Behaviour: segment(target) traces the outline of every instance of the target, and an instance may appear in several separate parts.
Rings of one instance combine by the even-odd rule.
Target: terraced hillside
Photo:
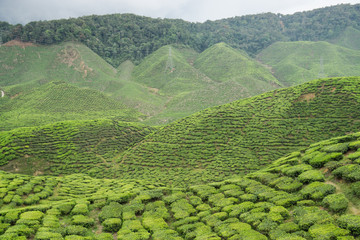
[[[143,125],[132,123],[128,123],[111,120],[100,119],[98,120],[72,121],[67,121],[36,127],[19,128],[9,131],[4,131],[0,132],[0,168],[9,172],[24,173],[32,175],[45,174],[50,174],[54,175],[84,172],[97,177],[109,177],[109,174],[117,170],[112,159],[120,154],[129,147],[140,141],[147,135],[151,133],[153,129]]]
[[[164,127],[127,151],[117,160],[120,166],[118,170],[120,176],[126,178],[140,178],[154,179],[168,184],[183,185],[181,184],[206,182],[237,174],[244,174],[261,168],[283,155],[320,140],[359,130],[360,124],[359,105],[360,77],[349,77],[317,80],[294,87],[272,91],[261,95],[216,107],[210,108],[170,124]]]
[[[79,173],[62,177],[30,176],[0,172],[0,196],[1,200],[0,219],[0,239],[57,239],[61,240],[80,239],[100,240],[125,239],[152,239],[157,240],[206,239],[285,240],[289,239],[304,240],[358,239],[360,232],[359,199],[359,172],[360,132],[315,143],[299,152],[294,152],[275,161],[265,169],[252,173],[245,177],[235,177],[219,182],[214,182],[202,185],[194,185],[184,188],[170,188],[140,180],[125,180],[95,179]]]
[[[5,96],[0,99],[0,130],[10,130],[18,127],[33,126],[37,126],[65,120],[79,120],[105,118],[129,121],[139,121],[144,115],[137,111],[129,108],[120,102],[98,91],[90,89],[84,89],[76,87],[62,81],[58,81],[41,85],[38,87],[31,87],[29,88],[25,85],[20,85],[4,88]]]
[[[290,86],[300,84],[315,79],[329,77],[358,76],[360,75],[360,51],[343,47],[326,42],[277,42],[265,49],[257,56],[259,60],[270,67],[279,81],[286,86]]]

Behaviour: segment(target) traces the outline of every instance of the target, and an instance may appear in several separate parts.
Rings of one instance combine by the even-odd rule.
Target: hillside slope
[[[272,75],[268,69],[246,55],[246,54],[232,48],[224,43],[219,43],[199,54],[190,49],[184,47],[179,49],[175,46],[165,46],[149,56],[139,65],[134,69],[133,79],[144,84],[161,95],[169,96],[163,111],[149,119],[146,122],[151,124],[168,123],[206,108],[231,102],[243,98],[253,96],[274,89],[279,88],[281,85]]]
[[[272,91],[261,95],[216,107],[210,108],[170,124],[148,137],[131,149],[125,152],[122,157],[118,159],[120,176],[132,178],[145,177],[174,184],[181,184],[201,182],[222,178],[235,174],[243,174],[261,168],[280,156],[317,141],[355,131],[360,127],[359,102],[360,77],[355,77],[317,80],[294,87]],[[133,168],[137,171],[128,171]]]
[[[97,179],[81,174],[74,174],[62,177],[39,176],[33,177],[17,174],[12,174],[0,171],[1,203],[0,216],[2,220],[0,227],[0,239],[89,239],[93,240],[104,239],[156,239],[160,240],[203,239],[219,240],[224,239],[288,240],[293,239],[299,240],[314,239],[318,240],[343,239],[357,239],[360,231],[359,200],[359,172],[360,132],[315,143],[299,152],[294,152],[275,161],[266,168],[243,177],[233,177],[223,181],[200,185],[194,185],[184,188],[168,188],[159,183],[151,183],[141,180]]]
[[[68,174],[80,172],[86,172],[92,176],[101,177],[109,176],[110,173],[115,171],[114,164],[112,159],[134,144],[140,141],[147,135],[151,133],[153,129],[140,124],[122,122],[104,119],[96,120],[72,121],[59,122],[47,125],[36,127],[19,128],[9,131],[4,131],[0,132],[0,149],[1,169],[11,172],[25,173],[31,175],[36,174],[50,174],[54,175],[63,174]]]
[[[43,84],[38,87],[29,87],[25,84],[12,86],[4,88],[5,96],[0,99],[0,130],[9,130],[18,127],[33,126],[37,126],[64,120],[79,120],[103,118],[107,118],[128,121],[138,121],[144,116],[141,113],[129,108],[119,101],[117,101],[101,92],[96,90],[79,88],[71,85],[62,81]]]
[[[360,51],[346,48],[326,42],[277,42],[262,51],[258,56],[259,60],[270,67],[279,81],[286,86],[290,86],[303,83],[317,78],[351,76],[360,76]]]
[[[250,57],[248,57],[246,53],[234,49],[224,43],[217,43],[200,54],[196,59],[194,63],[194,66],[203,72],[209,77],[215,81],[219,82],[232,81],[237,82],[246,89],[250,96],[253,96],[277,88],[281,86],[277,79],[270,73],[270,71]]]
[[[45,46],[13,41],[5,44],[0,47],[0,55],[2,58],[0,68],[0,87],[3,88],[6,95],[6,87],[17,86],[18,92],[11,94],[16,95],[25,89],[29,89],[53,81],[64,81],[72,85],[82,88],[88,88],[100,91],[109,96],[120,101],[129,107],[143,110],[145,114],[154,114],[162,105],[164,100],[159,96],[152,94],[147,88],[126,79],[126,68],[120,68],[121,72],[117,73],[117,70],[110,65],[103,59],[84,45],[78,43],[68,42],[57,45]]]

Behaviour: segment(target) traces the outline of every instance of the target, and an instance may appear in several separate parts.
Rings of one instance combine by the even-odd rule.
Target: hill
[[[141,142],[124,153],[117,161],[120,167],[118,175],[127,178],[135,178],[140,177],[177,185],[179,184],[207,182],[236,174],[242,174],[253,171],[265,166],[282,155],[294,151],[311,143],[334,136],[340,135],[357,130],[359,126],[359,99],[358,94],[360,81],[360,77],[349,77],[317,80],[294,87],[276,90],[253,97],[236,101],[232,103],[210,108],[167,125],[146,138]]]
[[[116,67],[126,60],[130,60],[137,64],[143,59],[163,46],[171,44],[184,44],[200,52],[219,42],[224,42],[235,48],[244,50],[250,55],[254,55],[273,43],[279,41],[326,41],[338,38],[347,27],[360,28],[360,5],[341,4],[334,6],[286,15],[269,13],[242,16],[201,23],[193,23],[178,19],[168,19],[152,18],[130,14],[116,14],[100,16],[94,15],[77,18],[48,21],[42,21],[32,22],[25,25],[8,26],[9,24],[0,24],[0,41],[5,42],[15,39],[19,39],[26,42],[49,45],[70,41],[82,42],[107,61]]]
[[[312,239],[357,239],[360,230],[359,201],[358,202],[359,188],[358,184],[360,132],[315,143],[299,152],[294,152],[275,161],[264,170],[255,172],[245,177],[234,177],[223,181],[174,189],[140,180],[95,179],[82,174],[75,174],[62,177],[38,176],[32,177],[24,175],[0,172],[2,202],[0,212],[2,222],[0,226],[0,239],[114,239],[156,239],[161,240],[174,239],[178,240],[185,239],[239,239],[278,240],[295,239],[299,240]]]
[[[194,50],[187,48],[182,48],[178,50],[176,47],[168,46],[164,46],[146,58],[139,65],[135,67],[132,78],[136,81],[150,87],[155,91],[159,91],[159,94],[168,95],[175,95],[179,93],[190,91],[210,85],[212,81],[199,71],[192,67],[185,56],[190,52],[191,55],[198,55]]]
[[[224,43],[218,43],[202,52],[196,59],[194,63],[194,66],[203,72],[209,77],[215,81],[219,82],[232,81],[237,82],[246,89],[250,96],[253,96],[280,87],[281,85],[275,77],[271,74],[269,70],[251,58],[247,56],[247,54],[231,47]]]
[[[121,102],[130,108],[146,109],[143,113],[154,112],[158,108],[159,102],[163,101],[160,97],[153,94],[146,88],[119,75],[123,74],[128,75],[124,72],[125,68],[119,72],[91,50],[82,44],[69,42],[58,45],[44,46],[23,43],[18,41],[13,41],[5,44],[0,47],[0,54],[3,60],[0,69],[0,86],[4,91],[8,87],[16,85],[16,88],[11,90],[13,95],[18,94],[24,90],[33,88],[52,81],[64,81],[72,85],[82,88],[87,88],[97,90]],[[17,88],[18,92],[14,93]]]
[[[277,42],[262,51],[258,56],[259,60],[270,67],[279,81],[287,86],[295,85],[319,78],[329,77],[358,76],[360,75],[359,65],[360,59],[360,51],[346,48],[325,42]]]
[[[99,120],[67,121],[59,122],[36,127],[19,128],[9,131],[4,131],[0,132],[0,149],[1,169],[11,172],[20,173],[24,173],[32,175],[45,174],[50,174],[54,175],[84,172],[97,177],[105,177],[116,170],[112,159],[120,154],[129,147],[143,139],[147,135],[151,133],[153,129],[143,125],[132,123],[128,123],[105,119],[98,119]]]
[[[360,50],[360,30],[356,29],[352,27],[347,27],[341,35],[335,39],[329,42],[345,47],[352,49],[359,50]]]
[[[199,54],[189,48],[178,46],[166,46],[161,48],[157,51],[146,58],[142,63],[135,67],[133,76],[133,80],[144,84],[160,95],[167,96],[168,100],[163,110],[158,114],[146,120],[146,123],[153,124],[159,124],[168,123],[206,108],[231,102],[232,101],[251,96],[281,87],[279,83],[266,68],[249,57],[244,53],[234,49],[224,43],[219,43]]]
[[[33,85],[21,84],[4,88],[5,96],[0,99],[0,104],[1,108],[0,113],[0,130],[10,130],[18,127],[33,126],[38,126],[64,120],[79,120],[105,118],[127,121],[138,121],[144,116],[141,113],[129,108],[120,102],[96,90],[79,88],[61,81],[43,84],[38,87],[33,87]]]

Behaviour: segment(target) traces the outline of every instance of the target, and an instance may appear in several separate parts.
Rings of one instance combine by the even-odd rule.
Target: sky
[[[349,0],[345,1],[333,0],[235,0],[0,0],[0,21],[5,21],[14,24],[25,24],[31,21],[62,19],[66,19],[95,14],[100,15],[118,13],[129,13],[156,18],[179,18],[193,22],[203,22],[207,20],[214,20],[238,16],[268,12],[287,14],[340,4],[345,3],[355,4],[360,2],[360,0]]]

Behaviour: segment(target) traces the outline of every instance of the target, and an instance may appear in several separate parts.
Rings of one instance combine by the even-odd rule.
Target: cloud
[[[133,13],[145,16],[167,18],[180,18],[190,21],[201,21],[212,20],[249,14],[253,14],[266,12],[283,13],[285,14],[327,6],[341,3],[341,1],[335,0],[273,0],[275,1],[262,0],[160,0],[65,0],[0,0],[0,20],[9,22],[13,24],[20,23],[24,24],[30,21],[58,19],[63,18],[76,17],[95,14],[99,15],[115,13]],[[359,3],[359,0],[349,0],[348,3]]]

